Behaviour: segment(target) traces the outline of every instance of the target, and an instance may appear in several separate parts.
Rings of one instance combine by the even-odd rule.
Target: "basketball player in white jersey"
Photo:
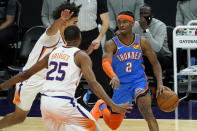
[[[63,3],[58,7],[56,9],[53,13],[54,23],[48,28],[47,29],[39,39],[32,50],[30,54],[27,62],[23,69],[23,70],[27,70],[49,53],[55,48],[59,46],[60,45],[64,44],[64,36],[62,36],[63,33],[65,28],[70,25],[76,25],[78,20],[78,15],[80,7],[81,6],[77,6],[73,3],[70,3],[69,0],[68,1]],[[0,121],[0,129],[2,129],[9,126],[23,122],[27,116],[34,100],[37,94],[41,91],[43,84],[45,80],[46,73],[46,69],[43,69],[24,82],[16,84],[16,88],[15,97],[13,102],[16,104],[15,108],[15,112],[11,113],[7,115],[2,119]]]
[[[29,79],[33,75],[43,69],[47,68],[46,80],[42,88],[41,107],[42,116],[44,120],[46,131],[60,131],[63,123],[70,125],[74,125],[74,129],[68,131],[101,131],[101,128],[97,124],[93,117],[83,107],[78,104],[74,97],[76,89],[81,77],[81,71],[83,75],[91,88],[91,89],[97,96],[101,98],[115,111],[119,113],[124,114],[128,109],[132,109],[132,106],[127,103],[119,105],[115,104],[108,96],[103,89],[101,85],[97,82],[94,74],[92,70],[92,65],[90,57],[84,52],[77,48],[80,44],[81,40],[81,34],[79,28],[76,26],[70,26],[65,29],[64,33],[65,39],[67,42],[67,46],[60,46],[29,69],[15,76],[9,80],[0,85],[0,89],[2,89],[11,86],[16,83]],[[34,90],[34,88],[31,89]]]

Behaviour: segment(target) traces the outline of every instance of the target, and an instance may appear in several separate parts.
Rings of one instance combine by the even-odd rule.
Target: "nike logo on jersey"
[[[120,47],[117,48],[120,49],[124,47],[125,46],[122,46]]]

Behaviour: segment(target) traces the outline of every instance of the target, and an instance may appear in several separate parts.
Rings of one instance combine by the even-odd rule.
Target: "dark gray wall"
[[[42,4],[42,0],[19,0],[20,4],[21,2],[22,7],[21,22],[22,29],[23,28],[29,28],[33,26],[40,25],[42,25],[41,18],[41,12]]]
[[[176,5],[177,1],[175,0],[145,0],[146,3],[152,7],[155,19],[156,18],[157,18],[162,21],[167,25],[175,26],[175,22],[176,10]]]

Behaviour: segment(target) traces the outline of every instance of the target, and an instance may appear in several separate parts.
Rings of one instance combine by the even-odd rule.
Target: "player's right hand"
[[[116,76],[112,77],[112,78],[110,82],[110,86],[111,85],[113,89],[119,89],[119,84],[120,82],[117,76]]]
[[[128,105],[128,103],[123,103],[125,104],[115,104],[115,107],[112,107],[113,111],[119,113],[124,116],[126,112],[129,112],[127,111],[133,109],[133,105],[131,104],[132,105]]]
[[[65,10],[61,12],[61,19],[64,21],[66,21],[70,19],[74,12],[70,12],[70,10],[66,9]]]

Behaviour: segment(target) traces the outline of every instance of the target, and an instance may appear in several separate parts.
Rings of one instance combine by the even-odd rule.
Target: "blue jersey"
[[[112,39],[116,45],[117,46],[117,50],[112,59],[112,66],[114,71],[118,77],[120,81],[120,83],[126,83],[135,82],[139,80],[146,79],[147,79],[144,71],[144,67],[143,63],[142,52],[140,42],[140,36],[137,34],[135,34],[134,41],[130,45],[126,45],[119,40],[118,36],[113,37]]]

